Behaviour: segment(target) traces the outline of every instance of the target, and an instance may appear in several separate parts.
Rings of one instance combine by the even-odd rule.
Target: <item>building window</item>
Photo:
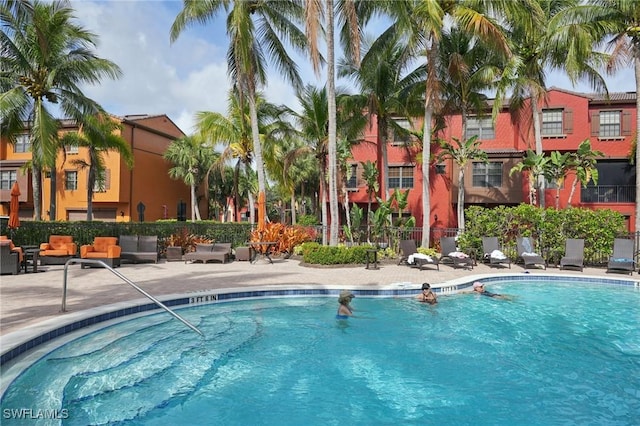
[[[559,135],[563,134],[563,109],[551,109],[549,110],[543,110],[542,115],[542,135],[550,136]]]
[[[394,128],[393,131],[393,143],[398,144],[403,144],[407,143],[411,141],[411,136],[410,132],[412,128],[410,121],[405,119],[393,119],[396,125],[403,129],[406,129],[406,131],[399,130]]]
[[[487,163],[479,162],[474,162],[472,166],[472,187],[478,187],[493,188],[502,186],[502,178],[503,174],[502,170],[503,166],[503,162],[491,162]]]
[[[397,189],[409,188],[413,188],[414,184],[414,168],[411,166],[400,166],[398,167],[389,167],[388,187],[391,189],[399,188]]]
[[[13,184],[17,179],[17,172],[14,170],[4,170],[0,172],[0,189],[5,190],[10,190]]]
[[[467,124],[466,135],[465,140],[475,136],[482,140],[488,140],[495,139],[495,132],[492,119],[490,118],[468,117]]]
[[[599,137],[619,137],[621,134],[621,111],[600,111],[599,116]]]
[[[67,145],[66,144],[65,149],[66,154],[78,154],[79,150],[79,147],[76,145]]]
[[[25,153],[30,151],[31,150],[31,146],[29,134],[21,134],[17,135],[16,140],[14,147],[14,152],[17,153]]]
[[[65,189],[68,190],[77,190],[78,188],[77,182],[78,176],[77,171],[66,171],[65,174]]]
[[[356,189],[357,187],[357,164],[351,164],[350,166],[347,166],[351,168],[350,169],[349,177],[347,181],[346,185],[348,189]]]

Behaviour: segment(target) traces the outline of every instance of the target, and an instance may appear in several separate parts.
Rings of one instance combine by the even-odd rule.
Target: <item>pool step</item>
[[[214,376],[218,368],[225,363],[229,354],[251,341],[259,334],[259,325],[252,319],[246,319],[239,322],[232,319],[225,324],[220,316],[216,315],[203,320],[202,330],[210,330],[205,340],[194,341],[192,337],[184,340],[184,344],[179,350],[170,344],[163,348],[171,352],[153,351],[153,358],[148,356],[140,362],[136,360],[127,366],[95,372],[86,377],[75,377],[69,380],[62,405],[74,414],[72,424],[105,424],[143,418],[155,409],[180,400],[188,396],[210,378]],[[100,392],[89,391],[89,385],[100,384]],[[196,343],[189,347],[188,342]]]

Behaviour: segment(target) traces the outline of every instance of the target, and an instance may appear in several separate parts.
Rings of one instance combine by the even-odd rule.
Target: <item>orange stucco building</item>
[[[139,207],[143,206],[143,220],[148,221],[178,217],[178,203],[186,204],[185,216],[190,218],[190,189],[180,180],[170,179],[168,172],[172,165],[163,158],[163,154],[172,141],[185,135],[166,115],[128,115],[123,117],[111,117],[121,124],[120,135],[128,142],[134,157],[134,166],[130,170],[117,152],[110,152],[104,155],[106,167],[104,188],[96,188],[93,194],[93,219],[104,221],[140,221]],[[42,191],[42,220],[87,220],[87,191],[88,169],[75,165],[74,160],[88,160],[87,148],[67,147],[65,151],[59,153],[56,165],[56,186],[54,194],[56,201],[56,217],[50,217],[49,207],[52,194],[50,174],[43,174]],[[11,186],[16,180],[20,188],[20,220],[31,220],[34,215],[32,178],[30,172],[22,172],[22,166],[32,158],[28,134],[24,135],[19,135],[15,144],[11,144],[6,138],[2,138],[0,149],[0,214],[8,216]],[[78,126],[71,120],[61,120],[59,133],[78,131]]]

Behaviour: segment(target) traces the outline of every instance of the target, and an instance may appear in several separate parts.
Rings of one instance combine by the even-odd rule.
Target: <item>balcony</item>
[[[591,186],[586,188],[582,188],[581,193],[581,203],[635,203],[635,185],[599,185],[597,186]]]

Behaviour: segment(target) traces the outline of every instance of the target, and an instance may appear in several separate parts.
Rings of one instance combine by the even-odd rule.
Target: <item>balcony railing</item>
[[[635,185],[600,185],[592,187],[582,188],[581,193],[581,203],[635,203]]]

